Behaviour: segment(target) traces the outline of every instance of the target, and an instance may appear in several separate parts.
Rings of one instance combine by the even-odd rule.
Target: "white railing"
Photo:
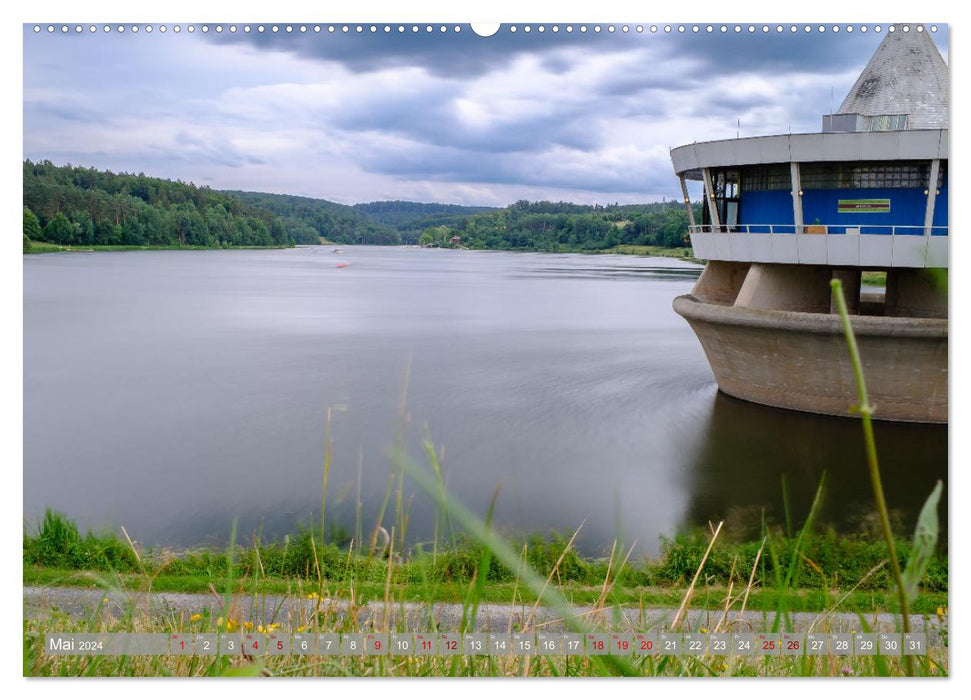
[[[892,235],[901,235],[918,236],[923,235],[948,236],[948,226],[935,226],[929,227],[909,225],[887,225],[835,224],[803,224],[801,233],[833,234]],[[723,225],[719,226],[701,225],[689,226],[689,233],[756,233],[793,234],[798,227],[793,224],[744,224],[742,225]]]

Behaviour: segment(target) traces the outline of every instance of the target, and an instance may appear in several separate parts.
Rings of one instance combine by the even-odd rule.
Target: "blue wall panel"
[[[909,188],[882,188],[878,189],[856,189],[805,190],[803,197],[803,219],[805,224],[811,225],[818,219],[821,224],[844,226],[879,226],[864,232],[890,234],[890,225],[922,227],[924,223],[926,196],[923,189]],[[753,224],[752,232],[768,232],[767,224],[792,225],[793,219],[791,194],[787,191],[742,191],[740,198],[740,224]],[[842,199],[890,199],[890,213],[838,213],[838,202]],[[935,208],[934,226],[948,226],[947,187],[941,189]],[[897,229],[898,234],[910,233],[921,234],[922,228],[916,228],[911,231]],[[754,225],[767,225],[763,228]]]
[[[758,224],[793,225],[793,218],[792,197],[789,191],[770,190],[764,191],[740,192],[740,224]],[[768,226],[763,227],[753,226],[751,233],[769,233]]]
[[[933,221],[935,227],[948,227],[948,190],[946,185],[940,189],[940,193],[937,196]],[[932,232],[932,235],[947,235],[945,231],[941,230]]]
[[[813,224],[817,218],[823,224],[833,225],[866,226],[881,226],[877,229],[865,230],[863,232],[887,234],[891,233],[890,225],[923,227],[926,201],[923,189],[899,188],[863,189],[804,190],[803,211],[805,224]],[[838,203],[839,199],[890,199],[890,209],[889,213],[838,213]],[[911,233],[918,234],[922,233],[921,229],[916,229]],[[898,233],[907,233],[898,229]]]

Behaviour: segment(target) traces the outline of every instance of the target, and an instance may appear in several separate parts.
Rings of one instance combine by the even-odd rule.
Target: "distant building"
[[[449,239],[449,244],[452,245],[459,245],[461,242],[461,237],[457,235],[453,236]]]

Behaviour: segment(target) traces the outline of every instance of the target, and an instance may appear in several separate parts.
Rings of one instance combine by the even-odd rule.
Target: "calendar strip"
[[[211,634],[120,634],[102,633],[46,634],[44,652],[53,656],[143,655],[234,656],[491,656],[748,656],[910,656],[927,654],[931,641],[926,633],[774,633],[746,634],[686,632],[634,633],[516,633],[512,634],[436,632],[389,633]]]

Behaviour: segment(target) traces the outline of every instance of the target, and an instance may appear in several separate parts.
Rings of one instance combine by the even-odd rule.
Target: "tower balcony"
[[[948,226],[929,226],[821,224],[797,226],[791,223],[743,224],[728,226],[697,225],[689,227],[689,234],[695,257],[703,260],[768,263],[822,265],[838,267],[858,267],[870,269],[909,268],[947,268],[949,259]]]

